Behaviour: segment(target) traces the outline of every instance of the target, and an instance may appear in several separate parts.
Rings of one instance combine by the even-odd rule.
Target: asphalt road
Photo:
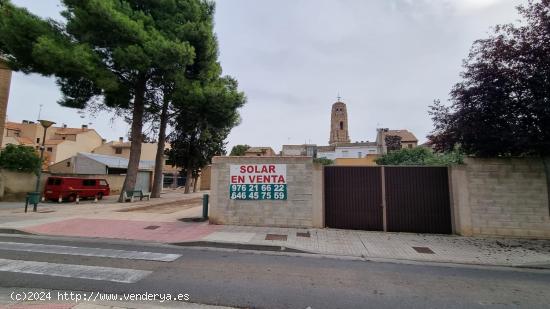
[[[263,308],[507,308],[548,308],[550,301],[550,272],[542,270],[522,270],[473,267],[414,265],[339,259],[302,255],[281,255],[273,253],[212,249],[203,249],[125,242],[0,235],[0,288],[39,288],[60,290],[114,293],[155,293],[188,294],[190,302],[240,307]],[[98,275],[94,280],[82,277]],[[162,302],[152,304],[162,306]],[[52,276],[54,274],[68,277]]]

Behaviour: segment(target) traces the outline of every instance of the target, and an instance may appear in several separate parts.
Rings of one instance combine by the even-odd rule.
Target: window
[[[108,185],[106,181],[107,180],[102,180],[104,179],[100,180],[99,181],[99,185],[102,186],[107,186]]]
[[[66,137],[64,136],[63,135],[62,140],[66,140]]]
[[[48,180],[47,184],[50,185],[60,185],[61,183],[61,179],[59,178],[48,178]]]
[[[343,130],[343,121],[340,121],[340,130]]]
[[[84,180],[83,181],[83,186],[95,186],[96,184],[96,180],[94,179],[86,179]]]
[[[67,167],[70,167],[71,166],[71,162],[69,161],[67,161],[66,164]]]
[[[51,147],[47,147],[47,151],[50,152],[54,151],[53,150],[53,148]]]
[[[115,148],[115,154],[122,154],[122,148]]]
[[[358,152],[358,158],[362,158],[362,152]]]
[[[413,148],[413,145],[412,144],[408,144],[408,148]]]
[[[40,138],[36,138],[36,143],[40,144],[38,143],[40,143]]]

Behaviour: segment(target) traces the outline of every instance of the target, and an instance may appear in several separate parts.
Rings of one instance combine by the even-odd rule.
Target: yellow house
[[[65,125],[59,127],[51,127],[46,131],[45,148],[45,156],[49,165],[62,161],[75,155],[79,152],[89,152],[103,144],[102,137],[93,129],[89,129],[86,124],[79,128],[70,128]],[[23,145],[31,146],[39,149],[42,144],[44,129],[39,123],[24,120],[22,123],[8,122],[6,123],[3,136],[2,147],[8,144]]]
[[[117,141],[112,141],[101,145],[93,150],[92,152],[98,154],[114,156],[126,158],[128,159],[130,155],[131,142],[129,141],[124,142],[122,137]],[[157,143],[142,143],[140,160],[155,160],[157,149]],[[169,144],[166,145],[169,147]]]
[[[418,140],[415,135],[411,132],[405,129],[395,130],[391,130],[387,128],[377,128],[377,135],[376,142],[379,148],[378,154],[383,154],[387,153],[387,148],[385,140],[386,136],[397,136],[401,138],[401,148],[414,148],[418,146]]]
[[[105,143],[93,150],[94,155],[95,154],[119,157],[129,159],[131,143],[130,141],[125,141],[121,136],[118,141],[113,141]],[[178,179],[182,178],[180,174],[181,168],[173,167],[169,161],[165,157],[165,163],[163,166],[163,187],[178,187]],[[157,143],[142,143],[140,161],[148,161],[155,162],[157,149]],[[170,149],[170,143],[165,143],[165,149]]]
[[[131,141],[124,141],[121,136],[118,141],[113,141],[105,143],[94,149],[91,153],[97,154],[113,156],[129,159],[130,153]],[[157,147],[157,143],[142,143],[140,160],[151,161],[155,161],[156,157]],[[167,159],[163,168],[163,172],[170,173],[177,173],[181,170],[179,168],[173,167],[169,163]],[[170,144],[166,142],[165,149],[170,149]]]

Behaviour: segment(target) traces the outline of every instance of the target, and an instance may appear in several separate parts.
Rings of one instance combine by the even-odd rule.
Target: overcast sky
[[[241,109],[242,123],[234,129],[228,139],[228,150],[234,144],[248,144],[254,146],[271,146],[278,152],[283,144],[315,143],[322,146],[328,143],[331,107],[339,92],[348,109],[350,138],[354,141],[374,141],[377,127],[411,130],[422,142],[433,126],[426,110],[435,98],[446,102],[451,86],[458,81],[462,63],[475,39],[486,37],[491,27],[497,24],[513,22],[518,18],[515,7],[527,0],[236,0],[217,0],[216,29],[220,45],[220,60],[225,73],[236,77],[249,102]],[[73,126],[90,123],[105,138],[112,140],[126,135],[129,127],[122,119],[113,119],[109,112],[83,118],[74,110],[61,107],[56,103],[61,95],[52,78],[15,73],[13,77],[8,110],[8,119],[12,121],[36,120],[42,103],[41,117]],[[15,4],[26,7],[32,12],[41,16],[59,18],[60,5],[58,0],[12,0]]]

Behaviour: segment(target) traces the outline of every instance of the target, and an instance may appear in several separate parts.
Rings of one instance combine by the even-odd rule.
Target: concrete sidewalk
[[[272,246],[276,251],[283,247],[316,254],[362,258],[487,265],[535,267],[550,268],[550,241],[486,238],[476,238],[442,235],[396,233],[327,229],[301,229],[211,225],[206,222],[198,223],[180,221],[181,218],[198,217],[201,213],[200,200],[202,193],[184,195],[176,192],[172,192],[156,200],[121,204],[61,205],[53,208],[54,212],[34,213],[8,213],[0,210],[0,230],[7,231],[13,229],[29,233],[46,235],[87,237],[151,241],[165,243],[181,243],[191,245],[249,248],[260,246]]]
[[[386,259],[469,264],[550,268],[550,241],[521,240],[461,237],[457,236],[401,233],[391,233],[327,229],[304,229],[209,225],[208,223],[171,222],[75,218],[26,227],[20,230],[33,234],[142,240],[168,243],[197,243],[208,246],[205,242],[228,245],[245,245],[251,248],[255,246],[277,246],[312,253],[328,255],[358,257],[370,259]]]

